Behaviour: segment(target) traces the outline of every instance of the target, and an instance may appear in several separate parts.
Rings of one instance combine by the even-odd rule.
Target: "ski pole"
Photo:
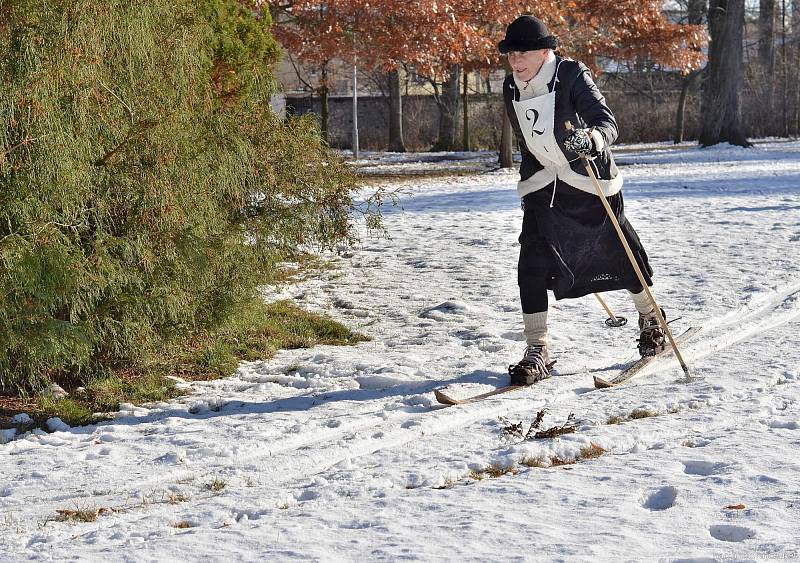
[[[676,344],[670,329],[665,320],[659,307],[646,282],[638,264],[627,241],[616,217],[608,202],[596,176],[585,154],[578,153],[582,163],[592,181],[598,196],[601,200],[623,246],[630,262],[651,304],[653,305],[656,316],[660,325],[668,337],[671,346],[687,378],[691,377],[688,368]],[[566,121],[565,124],[567,131],[573,131],[574,129],[570,121]]]
[[[606,319],[605,324],[610,327],[619,327],[624,326],[627,322],[627,318],[619,316],[620,317],[616,316],[610,308],[597,292],[593,294],[603,307],[609,316],[610,317]]]

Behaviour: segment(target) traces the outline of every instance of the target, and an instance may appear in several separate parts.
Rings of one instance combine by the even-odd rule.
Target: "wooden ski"
[[[434,390],[434,394],[438,402],[445,405],[461,405],[479,401],[491,397],[519,389],[533,386],[531,385],[509,385],[503,386],[481,394],[468,397],[461,399],[456,399],[448,395],[441,389]],[[554,361],[547,365],[552,375],[557,377],[561,376],[574,375],[582,372],[576,371],[563,373],[557,370],[552,370],[553,366],[556,362]]]
[[[462,405],[478,401],[490,397],[526,387],[525,385],[510,385],[508,386],[504,386],[482,394],[476,395],[462,399],[456,399],[449,396],[439,389],[434,390],[435,397],[439,403],[447,405]]]
[[[672,349],[669,347],[653,356],[643,357],[635,362],[612,379],[608,380],[595,376],[594,383],[596,388],[607,388],[617,386],[626,382],[634,377],[649,364],[661,357],[672,353]],[[700,331],[702,327],[691,327],[675,339],[676,344],[682,343],[688,340]]]

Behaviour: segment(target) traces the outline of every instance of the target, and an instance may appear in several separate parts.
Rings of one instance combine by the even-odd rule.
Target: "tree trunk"
[[[800,130],[800,88],[795,88],[794,120],[793,118],[794,125],[792,133],[794,137],[797,137]],[[795,43],[794,48],[794,54],[793,58],[794,62],[794,79],[796,85],[799,78],[800,80],[800,50]]]
[[[438,108],[440,112],[440,121],[437,141],[432,149],[434,151],[449,151],[456,150],[455,142],[456,132],[456,119],[458,107],[459,91],[459,81],[461,72],[459,65],[452,65],[450,69],[450,74],[448,79],[443,85],[443,91],[437,103]]]
[[[406,150],[404,143],[402,123],[402,97],[399,70],[395,69],[389,73],[390,112],[389,127],[389,151],[398,152],[405,152]]]
[[[687,13],[688,19],[687,23],[694,25],[700,25],[704,22],[707,12],[708,0],[688,0],[687,5]]]
[[[510,119],[506,110],[504,99],[503,97],[504,93],[501,88],[500,98],[502,105],[502,124],[500,144],[499,155],[499,164],[501,168],[513,168],[513,132]],[[511,74],[512,71],[507,59],[505,59],[504,68],[507,74]]]
[[[501,168],[513,168],[513,133],[510,119],[504,107],[503,112],[499,157],[499,164]]]
[[[774,46],[775,40],[775,0],[760,0],[759,11],[759,36],[758,45],[759,61],[765,73],[770,73],[774,70],[775,58]]]
[[[328,145],[329,139],[329,91],[327,81],[327,67],[325,64],[321,70],[321,83],[320,87],[321,105],[321,119],[320,128],[323,141]]]
[[[786,26],[784,21],[783,30],[783,42],[784,46],[783,51],[783,56],[790,56],[794,62],[793,75],[794,84],[798,84],[798,80],[800,80],[800,46],[797,45],[800,41],[800,0],[791,0],[790,38],[793,54],[787,55],[785,46],[786,41]],[[794,136],[800,135],[800,89],[795,88]],[[782,10],[784,19],[786,10],[785,4],[786,0],[783,0]]]
[[[321,101],[321,121],[320,126],[322,139],[327,144],[329,140],[329,92],[327,86],[322,86],[320,91]]]
[[[760,0],[759,9],[759,30],[758,57],[761,68],[757,75],[763,77],[761,84],[762,97],[763,103],[761,108],[764,116],[762,124],[766,129],[762,134],[771,129],[773,99],[775,62],[775,0]]]
[[[352,86],[353,90],[352,95],[352,149],[354,161],[359,159],[359,147],[358,120],[358,90],[357,67],[355,60],[353,66],[353,71]]]
[[[791,34],[793,39],[797,39],[800,38],[800,0],[791,0],[791,19],[790,23],[791,27]],[[786,12],[785,5],[783,11]]]
[[[468,98],[468,74],[465,69],[463,77],[463,99],[462,106],[463,120],[462,143],[462,151],[470,151],[469,111]]]
[[[788,76],[787,63],[788,59],[787,46],[787,29],[787,0],[781,0],[781,83],[782,129],[782,133],[785,137],[789,135],[789,129],[787,116],[788,114],[788,84],[787,80]]]
[[[704,117],[700,141],[701,146],[709,146],[723,142],[746,147],[751,145],[746,138],[743,131],[739,96],[742,82],[744,7],[745,0],[711,0],[708,17],[710,37],[707,72],[707,78],[704,83],[703,100],[703,113]]]
[[[678,104],[676,119],[676,125],[674,137],[674,143],[677,144],[684,141],[684,132],[685,110],[686,100],[689,90],[696,78],[702,74],[705,69],[696,69],[684,78]]]
[[[685,109],[688,92],[697,77],[702,74],[704,69],[697,69],[686,76],[683,81],[676,114],[675,130],[673,139],[675,144],[683,142],[685,129],[684,125],[685,121]],[[688,0],[687,5],[687,9],[688,23],[692,25],[702,25],[707,12],[707,4],[708,0]]]

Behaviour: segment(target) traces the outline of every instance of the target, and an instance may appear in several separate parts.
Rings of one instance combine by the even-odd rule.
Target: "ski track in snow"
[[[374,339],[356,346],[284,351],[271,361],[243,363],[231,379],[191,384],[192,394],[168,403],[124,408],[115,420],[89,427],[25,435],[0,446],[0,560],[39,559],[207,560],[256,559],[350,560],[411,558],[486,561],[624,559],[694,560],[800,558],[796,522],[800,520],[800,440],[797,331],[800,326],[800,143],[775,143],[746,150],[735,148],[620,151],[628,215],[644,241],[655,270],[655,292],[677,332],[697,324],[704,330],[680,348],[694,377],[686,383],[674,357],[660,358],[622,388],[593,390],[590,376],[609,377],[635,359],[635,313],[623,291],[606,295],[613,310],[632,319],[621,329],[604,328],[604,313],[592,297],[551,303],[551,347],[564,375],[484,402],[445,408],[434,401],[432,389],[453,383],[453,395],[478,393],[504,381],[504,367],[523,350],[516,281],[517,234],[522,216],[514,189],[516,174],[501,172],[463,177],[409,180],[401,183],[401,207],[385,213],[391,240],[368,238],[338,261],[340,268],[269,297],[289,297],[309,308],[330,314]],[[554,440],[520,441],[503,436],[501,418],[528,423],[544,408],[546,428],[576,415],[577,432]],[[560,468],[526,468],[523,459],[572,458],[593,442],[607,450],[605,456]],[[83,525],[53,521],[59,510],[94,510],[114,509]],[[469,474],[491,465],[517,467],[518,474],[475,482]],[[610,425],[609,416],[625,417],[642,408],[658,415]],[[216,479],[224,484],[220,492],[208,486]]]

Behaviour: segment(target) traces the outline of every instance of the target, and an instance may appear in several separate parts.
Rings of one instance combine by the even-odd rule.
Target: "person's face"
[[[511,51],[507,53],[509,63],[516,77],[523,81],[527,81],[533,78],[538,72],[547,56],[548,49],[528,51]]]

